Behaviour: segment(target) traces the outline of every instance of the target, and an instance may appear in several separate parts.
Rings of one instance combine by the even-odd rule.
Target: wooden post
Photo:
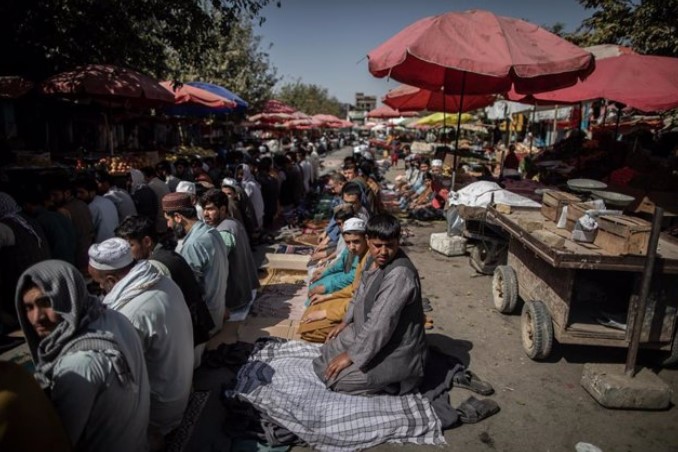
[[[640,339],[643,328],[647,301],[651,284],[656,256],[657,252],[657,248],[663,215],[663,208],[656,206],[654,214],[650,239],[644,269],[642,275],[641,291],[638,297],[634,297],[632,313],[633,317],[633,330],[626,361],[625,374],[630,377],[634,377]]]

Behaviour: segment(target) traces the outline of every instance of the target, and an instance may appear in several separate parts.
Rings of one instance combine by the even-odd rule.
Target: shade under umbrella
[[[19,76],[0,76],[0,98],[14,99],[22,96],[32,89],[34,85],[32,82]]]
[[[103,101],[122,101],[144,106],[150,106],[156,104],[174,103],[174,95],[160,85],[159,81],[151,77],[131,69],[108,65],[87,65],[75,69],[57,74],[49,78],[42,83],[40,88],[43,93],[72,98],[84,98],[88,97]]]
[[[444,94],[442,90],[438,90],[434,91],[407,85],[401,85],[389,91],[382,100],[387,105],[400,111],[423,111],[440,112],[455,111],[459,112],[462,108],[460,95]],[[463,101],[463,112],[471,111],[491,105],[496,99],[496,95],[465,95]]]
[[[446,93],[483,94],[494,94],[506,92],[513,86],[520,94],[529,94],[572,85],[590,73],[595,65],[591,54],[538,26],[522,20],[496,15],[488,11],[471,10],[463,12],[451,12],[422,19],[407,27],[368,54],[370,72],[377,77],[389,77],[406,84],[433,90],[444,88]]]
[[[237,107],[236,102],[222,97],[200,88],[185,84],[179,84],[169,81],[165,81],[160,84],[175,96],[175,104],[179,105],[184,104],[189,104],[202,106],[214,109],[233,109]]]

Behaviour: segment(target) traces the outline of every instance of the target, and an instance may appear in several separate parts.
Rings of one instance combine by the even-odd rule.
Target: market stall
[[[627,216],[611,217],[603,235],[599,234],[593,243],[575,242],[569,229],[559,229],[555,222],[544,218],[540,209],[513,208],[502,212],[491,206],[487,213],[488,220],[499,226],[510,235],[507,265],[496,267],[492,284],[495,308],[504,314],[514,312],[519,296],[525,303],[522,309],[521,332],[524,351],[533,359],[544,359],[549,356],[554,339],[563,344],[571,344],[625,347],[629,346],[636,316],[635,307],[640,291],[640,281],[647,257],[648,223]],[[640,342],[641,347],[672,351],[670,361],[678,360],[678,327],[676,323],[678,308],[678,241],[662,234],[659,241],[655,271],[645,313]]]

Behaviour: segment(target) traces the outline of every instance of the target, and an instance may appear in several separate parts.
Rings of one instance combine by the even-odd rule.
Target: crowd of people
[[[0,290],[4,347],[18,339],[5,335],[20,326],[35,364],[35,386],[28,385],[38,403],[33,407],[57,414],[45,415],[52,450],[109,450],[161,450],[167,435],[180,424],[191,390],[193,370],[200,365],[206,342],[221,329],[231,313],[253,302],[260,280],[251,247],[269,238],[274,226],[310,217],[313,198],[326,187],[332,195],[332,216],[313,253],[308,304],[300,332],[305,340],[326,343],[314,364],[319,378],[332,390],[356,394],[412,392],[422,377],[425,354],[421,290],[416,270],[399,247],[401,229],[398,219],[382,212],[380,174],[371,153],[347,157],[341,170],[320,178],[318,157],[301,146],[288,154],[252,155],[226,166],[178,160],[172,165],[164,160],[152,168],[131,169],[127,184],[102,171],[68,180],[59,179],[40,182],[27,192],[0,191]],[[15,437],[17,450],[31,450],[44,442],[20,436]],[[27,376],[11,368],[12,379],[18,381]]]

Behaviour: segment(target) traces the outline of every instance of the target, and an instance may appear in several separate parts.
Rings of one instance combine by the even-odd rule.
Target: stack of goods
[[[198,146],[192,146],[180,145],[176,150],[174,154],[167,154],[166,159],[173,162],[180,158],[191,157],[212,158],[217,156],[217,153],[215,151]]]
[[[146,153],[132,153],[115,156],[102,157],[96,165],[100,169],[106,170],[110,175],[120,175],[127,174],[131,168],[137,169],[149,166],[153,166],[159,161],[158,152],[148,152]],[[82,161],[78,161],[78,165],[81,169],[85,169]]]

